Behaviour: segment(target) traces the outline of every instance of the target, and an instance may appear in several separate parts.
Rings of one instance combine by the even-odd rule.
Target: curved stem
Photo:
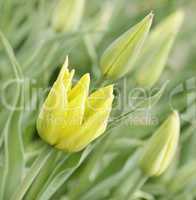
[[[116,191],[113,193],[112,200],[122,200],[120,199],[132,200],[136,191],[140,189],[144,184],[147,181],[148,177],[141,172],[141,170],[136,169],[135,172],[130,174],[130,176],[126,177],[124,181],[122,182],[122,186],[118,187]]]
[[[127,192],[126,197],[125,199],[130,200],[134,199],[133,198],[134,193],[142,187],[146,181],[147,181],[148,177],[139,171],[134,182],[134,186],[133,184],[129,189],[128,194]]]
[[[16,191],[16,192],[12,197],[12,199],[17,200],[22,200],[25,194],[37,176],[42,168],[47,164],[49,159],[50,159],[51,155],[56,152],[56,149],[49,147],[51,146],[46,145],[43,149],[42,151],[30,169],[25,177],[25,178],[22,183]]]
[[[8,56],[11,63],[12,68],[15,76],[17,80],[18,81],[19,81],[23,78],[23,74],[20,66],[18,62],[17,61],[12,48],[8,41],[0,29],[0,40],[2,43]],[[13,102],[13,105],[11,105],[15,108],[17,108],[18,104],[22,105],[23,98],[20,97],[23,95],[24,88],[22,84],[17,84],[16,86],[16,90],[15,97],[16,97]],[[2,146],[3,142],[3,136],[4,138],[3,134],[2,137],[0,139],[0,147]],[[11,118],[13,114],[13,112],[11,111],[9,111],[9,117],[7,118]]]
[[[12,48],[11,47],[9,43],[2,32],[0,30],[0,38],[5,48],[7,54],[11,62],[14,73],[17,79],[21,79],[23,76],[21,68],[19,64],[15,58],[15,56]]]

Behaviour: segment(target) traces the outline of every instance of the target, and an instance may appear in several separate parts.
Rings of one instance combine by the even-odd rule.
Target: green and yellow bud
[[[55,31],[60,32],[67,32],[76,31],[79,27],[82,18],[85,2],[85,0],[58,0],[56,8],[55,8],[52,20],[52,26]]]
[[[168,59],[169,54],[173,44],[184,18],[184,12],[180,10],[179,10],[167,18],[150,33],[150,35],[144,46],[144,48],[135,66],[139,68],[139,69],[137,73],[136,74],[136,80],[138,84],[139,85],[143,87],[152,87],[159,79],[165,66]]]
[[[180,122],[179,115],[175,110],[161,126],[150,139],[147,143],[143,150],[144,150],[140,163],[140,167],[145,174],[149,176],[158,176],[160,175],[167,169],[171,162],[176,152],[178,145],[180,129]]]
[[[42,107],[39,115],[37,121],[37,129],[40,136],[43,140],[59,149],[63,150],[67,152],[76,152],[81,150],[98,137],[105,131],[112,106],[113,96],[113,86],[111,85],[101,88],[93,93],[89,97],[89,92],[90,78],[89,74],[85,74],[77,83],[76,85],[72,87],[72,81],[74,74],[73,70],[70,72],[67,67],[68,65],[68,61],[67,59],[61,70],[58,77],[51,90]]]
[[[101,61],[101,67],[102,73],[106,78],[111,79],[116,79],[120,78],[130,71],[133,67],[145,40],[151,26],[153,15],[151,12],[148,16],[147,16],[140,22],[126,32],[121,36],[118,38],[107,48],[102,56]]]

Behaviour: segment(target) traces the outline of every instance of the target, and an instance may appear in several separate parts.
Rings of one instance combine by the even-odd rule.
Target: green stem
[[[51,146],[47,146],[49,145],[45,146],[40,154],[32,166],[29,170],[27,174],[16,192],[12,197],[11,199],[14,200],[22,200],[25,194],[28,190],[35,179],[38,175],[41,170],[47,163],[51,156],[56,150],[56,149],[50,147]]]
[[[109,144],[111,136],[111,134],[107,134],[107,133],[100,138],[95,145],[95,146],[91,154],[91,156],[85,168],[81,174],[80,175],[79,183],[77,188],[73,188],[73,191],[72,189],[69,195],[68,195],[70,200],[77,200],[83,192],[87,190],[88,186],[90,183],[89,175],[92,171],[97,163],[97,161],[101,158]]]
[[[3,33],[0,30],[0,40],[1,40],[3,44],[5,49],[10,61],[11,61],[12,67],[15,77],[19,80],[23,78],[23,74],[20,66],[16,59],[12,48],[11,47],[11,46],[8,41],[5,37]]]
[[[144,175],[140,170],[137,175],[136,179],[134,183],[135,184],[131,186],[127,194],[125,199],[130,200],[132,200],[133,196],[137,190],[138,190],[144,185],[148,178],[146,175]]]
[[[138,169],[133,173],[131,173],[124,181],[123,180],[122,187],[118,187],[116,191],[115,191],[113,195],[112,200],[120,200],[124,199],[128,200],[132,200],[135,193],[138,190],[143,186],[146,181],[147,181],[148,177],[141,172],[142,171]]]
[[[123,123],[128,119],[130,115],[136,111],[135,109],[132,110],[123,114],[118,117],[117,117],[109,123],[107,130],[109,130],[120,126],[121,124],[122,123]]]

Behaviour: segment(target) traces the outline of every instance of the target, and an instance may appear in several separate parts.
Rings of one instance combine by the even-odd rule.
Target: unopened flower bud
[[[65,32],[76,31],[78,28],[80,24],[80,22],[82,18],[84,8],[85,0],[58,0],[56,8],[55,8],[52,21],[52,25],[54,30],[60,32]]]
[[[147,39],[142,52],[136,64],[136,69],[138,66],[139,70],[136,74],[136,80],[138,84],[139,85],[143,87],[152,87],[159,79],[165,66],[168,59],[169,53],[173,44],[180,27],[182,23],[184,17],[184,13],[181,10],[176,12],[167,18],[151,32],[148,39]]]
[[[180,128],[180,121],[178,113],[175,110],[160,127],[150,139],[144,148],[144,151],[140,162],[140,166],[142,170],[146,175],[151,176],[158,176],[162,174],[168,167],[170,164],[176,152],[178,144]]]
[[[120,78],[130,71],[135,63],[137,57],[145,40],[151,26],[153,15],[151,12],[150,14],[143,19],[143,20],[127,31],[113,42],[105,51],[101,59],[101,67],[102,73],[106,78],[111,79],[116,79]]]

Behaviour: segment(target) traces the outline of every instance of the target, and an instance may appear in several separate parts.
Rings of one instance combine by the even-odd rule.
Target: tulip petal
[[[63,139],[62,138],[71,136],[81,125],[83,120],[85,109],[86,100],[88,95],[89,90],[90,78],[89,74],[85,74],[79,81],[71,91],[69,92],[68,97],[69,101],[68,105],[66,109],[66,115],[64,118],[64,123],[61,130],[59,140]]]
[[[62,68],[58,77],[47,97],[41,110],[38,118],[39,118],[37,125],[38,133],[39,131],[40,136],[51,144],[54,145],[57,141],[59,137],[59,132],[61,132],[62,126],[64,122],[66,114],[66,108],[68,103],[67,92],[70,88],[71,87],[71,83],[74,73],[73,69],[70,74],[65,65],[64,66],[63,68]]]
[[[96,91],[89,96],[87,102],[86,109],[85,113],[84,120],[86,120],[92,116],[92,115],[98,113],[96,112],[102,111],[103,107],[103,105],[106,101],[108,99],[112,99],[113,101],[113,85],[109,85]]]
[[[112,98],[106,100],[104,105],[101,109],[102,111],[97,112],[86,121],[81,127],[81,128],[76,131],[72,137],[68,138],[66,138],[59,143],[59,144],[55,146],[60,149],[63,149],[67,151],[79,151],[85,147],[88,144],[99,136],[104,132],[106,128],[109,115],[110,114],[112,101],[113,100]]]
[[[58,144],[57,143],[56,147],[62,149],[66,149],[66,151],[78,151],[80,150],[103,133],[104,132],[106,128],[109,115],[111,111],[113,96],[112,91],[113,93],[113,86],[111,85],[100,89],[92,94],[88,99],[89,103],[90,101],[90,106],[88,106],[86,111],[85,112],[84,122],[80,128],[76,130],[75,129],[74,135],[70,136],[72,137],[67,137]]]

